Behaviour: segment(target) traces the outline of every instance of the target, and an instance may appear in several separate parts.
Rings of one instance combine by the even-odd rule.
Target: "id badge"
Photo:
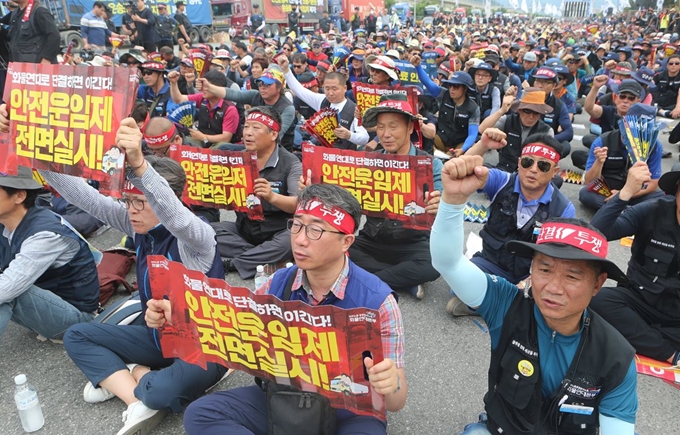
[[[592,415],[594,408],[585,406],[569,404],[562,404],[560,407],[560,412],[576,414],[588,415]]]

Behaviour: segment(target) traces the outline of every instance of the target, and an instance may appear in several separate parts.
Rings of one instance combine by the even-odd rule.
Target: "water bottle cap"
[[[22,374],[18,375],[14,378],[15,384],[16,385],[21,385],[26,383],[27,382],[27,378],[25,374]]]
[[[285,267],[288,268],[292,267],[293,265],[293,263],[291,262],[287,262],[289,263],[286,263]]]
[[[264,266],[262,265],[258,265],[256,269],[257,272],[259,273],[263,273],[264,271]]]

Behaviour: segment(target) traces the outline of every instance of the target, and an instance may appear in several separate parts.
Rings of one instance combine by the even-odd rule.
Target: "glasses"
[[[291,49],[287,47],[283,47],[282,50],[285,51],[291,51]]]
[[[680,65],[680,62],[668,62],[667,65],[672,65],[677,66],[675,65]]]
[[[305,228],[305,234],[307,238],[314,241],[319,240],[322,236],[324,232],[334,233],[339,234],[345,234],[343,233],[324,229],[317,225],[309,224],[311,225],[306,225],[296,220],[292,219],[287,219],[287,229],[293,234],[299,234],[303,227]]]
[[[135,210],[140,211],[144,210],[145,204],[148,201],[144,200],[135,198],[136,199],[123,198],[118,200],[119,202],[120,203],[124,205],[127,210],[129,210],[131,205]]]
[[[632,102],[636,101],[637,99],[637,97],[629,94],[620,94],[622,95],[618,95],[618,99],[622,100],[626,100]]]
[[[450,87],[451,88],[455,89],[459,89],[463,87],[465,85],[459,84],[451,84]]]
[[[521,112],[527,115],[536,116],[540,115],[540,113],[529,109],[521,109]]]
[[[581,60],[579,60],[572,59],[567,62],[570,63],[574,64],[579,62]]]
[[[522,167],[526,169],[533,167],[534,163],[537,163],[538,168],[541,172],[546,173],[551,170],[552,166],[549,162],[545,161],[537,161],[530,157],[522,157],[520,162]]]
[[[143,70],[142,73],[143,76],[151,75],[156,71],[147,70]]]
[[[267,84],[260,80],[259,80],[255,82],[257,83],[259,88],[267,88],[273,85],[273,83],[269,84]]]
[[[304,65],[297,64],[293,64],[293,67],[296,68],[302,68],[303,66]]]
[[[317,48],[321,48],[321,45],[312,45],[313,50],[314,49]]]
[[[558,76],[560,81],[565,80],[566,82],[567,78],[567,77],[562,75],[560,75]]]

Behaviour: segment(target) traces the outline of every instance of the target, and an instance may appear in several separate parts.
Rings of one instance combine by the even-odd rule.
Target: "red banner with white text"
[[[201,272],[190,270],[180,263],[171,261],[162,256],[148,256],[151,291],[154,299],[169,299],[172,309],[171,321],[160,330],[163,355],[168,358],[178,358],[205,368],[207,363],[216,363],[245,372],[258,377],[329,397],[332,407],[348,409],[358,414],[373,416],[385,420],[385,398],[373,390],[365,376],[363,362],[364,356],[371,356],[376,363],[383,360],[379,315],[378,311],[365,308],[343,309],[329,305],[311,306],[301,301],[283,301],[272,295],[255,295],[248,288],[231,286],[221,279],[208,278]]]
[[[402,221],[405,228],[424,230],[430,229],[434,220],[434,216],[425,212],[426,205],[426,193],[434,190],[432,156],[417,156],[386,154],[376,152],[370,153],[326,148],[303,144],[303,174],[311,169],[313,184],[333,184],[341,186],[351,192],[361,204],[363,215],[386,218]]]
[[[106,67],[10,63],[4,93],[10,118],[9,146],[0,150],[0,171],[16,175],[18,165],[78,176],[99,181],[99,190],[104,194],[120,198],[124,177],[125,158],[123,151],[116,146],[115,137],[121,121],[132,111],[139,81],[136,69]]]

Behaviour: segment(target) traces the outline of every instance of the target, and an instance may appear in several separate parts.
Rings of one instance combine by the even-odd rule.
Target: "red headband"
[[[533,155],[543,157],[557,164],[560,160],[560,156],[555,150],[540,143],[531,143],[524,146],[522,150],[521,156],[529,155]]]
[[[144,129],[143,137],[146,141],[147,145],[152,146],[159,145],[167,142],[171,140],[176,134],[176,127],[174,123],[173,123],[171,128],[165,132],[160,134],[156,136],[149,136],[145,134],[146,126]]]
[[[315,198],[303,204],[298,204],[295,214],[307,214],[318,218],[328,223],[334,228],[344,234],[354,234],[355,222],[351,215],[341,208],[334,206],[328,206],[318,199]]]
[[[405,101],[397,100],[386,100],[379,103],[377,107],[385,107],[394,108],[405,112],[412,113],[413,110],[409,102]]]
[[[319,84],[317,79],[316,77],[311,80],[311,81],[303,83],[301,83],[306,89],[310,89],[315,86],[318,86]]]
[[[563,243],[580,249],[602,259],[606,259],[608,250],[608,244],[605,238],[597,232],[584,227],[569,224],[552,222],[542,224],[540,233],[536,241],[537,245],[545,243]]]
[[[139,195],[144,195],[144,193],[142,192],[136,187],[128,180],[126,180],[124,184],[124,186],[123,193]]]
[[[280,132],[280,126],[274,119],[267,115],[261,112],[252,112],[246,117],[246,122],[250,121],[254,122],[258,122],[266,126],[275,131]]]

